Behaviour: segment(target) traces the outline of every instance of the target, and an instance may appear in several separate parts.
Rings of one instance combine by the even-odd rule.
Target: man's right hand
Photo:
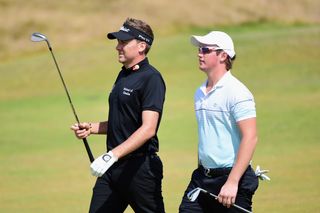
[[[71,130],[73,130],[75,134],[75,136],[79,139],[87,138],[91,133],[91,125],[92,124],[88,123],[83,122],[85,123],[81,123],[79,124],[77,123],[71,126]]]

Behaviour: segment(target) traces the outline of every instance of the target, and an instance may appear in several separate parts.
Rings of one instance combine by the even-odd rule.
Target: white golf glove
[[[260,166],[258,165],[255,171],[255,175],[261,180],[270,180],[268,181],[272,180],[266,175],[264,174],[269,172],[269,170],[260,170]]]
[[[100,177],[117,161],[118,161],[118,158],[111,152],[113,151],[109,151],[109,152],[104,154],[100,156],[92,162],[91,166],[90,164],[91,173],[93,176]]]

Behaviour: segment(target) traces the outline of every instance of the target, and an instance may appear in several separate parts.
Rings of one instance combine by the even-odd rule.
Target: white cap
[[[220,49],[224,50],[232,59],[235,55],[234,45],[232,40],[230,36],[227,34],[223,32],[219,31],[213,31],[203,36],[197,36],[195,35],[191,36],[191,43],[196,46],[200,47],[201,46],[210,46],[217,45],[219,48]]]

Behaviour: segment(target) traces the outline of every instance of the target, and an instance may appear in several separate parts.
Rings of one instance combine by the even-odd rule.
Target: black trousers
[[[180,205],[179,209],[179,213],[239,213],[243,211],[233,207],[228,208],[224,206],[220,203],[214,198],[208,194],[200,193],[197,199],[193,202],[189,201],[187,197],[187,193],[195,188],[199,187],[213,194],[218,195],[222,187],[228,178],[228,174],[219,174],[215,176],[209,177],[205,170],[201,167],[200,167],[194,171],[192,175],[191,180],[185,192]],[[252,198],[254,193],[258,187],[258,179],[255,174],[250,165],[243,175],[239,183],[238,190],[235,203],[240,206],[250,211],[251,211],[252,207]]]
[[[130,157],[124,160],[120,160],[113,165],[102,177],[98,178],[93,189],[93,193],[89,213],[123,213],[129,204],[133,210],[138,213],[164,213],[164,206],[162,194],[163,165],[160,159],[155,153],[151,155],[137,156]]]

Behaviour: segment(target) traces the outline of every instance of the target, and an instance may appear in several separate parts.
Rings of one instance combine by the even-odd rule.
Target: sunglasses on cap
[[[199,53],[204,54],[208,54],[212,52],[222,50],[222,49],[217,48],[203,47],[199,47],[198,49]]]

